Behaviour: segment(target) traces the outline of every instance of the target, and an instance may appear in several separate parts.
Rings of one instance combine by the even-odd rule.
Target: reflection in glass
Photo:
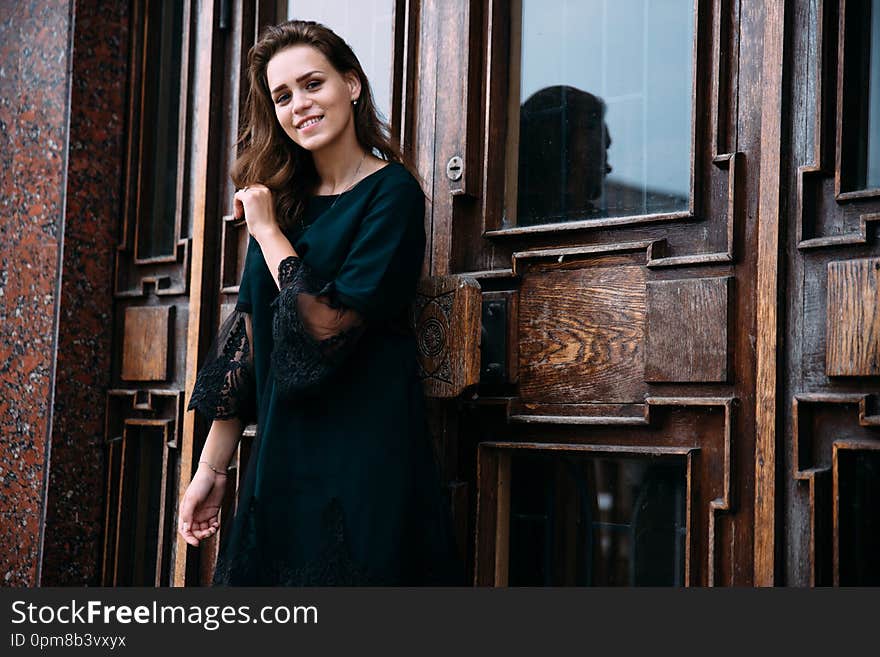
[[[505,223],[522,225],[593,218],[687,211],[690,193],[693,19],[694,0],[523,0],[514,4],[511,41],[511,91],[520,102],[511,105],[508,159],[517,163],[515,170],[508,169]]]
[[[143,144],[142,157],[143,177],[139,222],[137,258],[146,258],[174,254],[177,205],[177,185],[178,173],[183,163],[178,161],[178,151],[181,68],[181,53],[183,33],[183,0],[174,0],[167,2],[149,2],[148,31],[146,37],[145,67],[143,91]]]
[[[372,88],[376,107],[386,120],[391,118],[392,50],[392,34],[393,0],[278,0],[278,22],[292,19],[317,21],[330,28],[348,43],[361,63]]]
[[[573,453],[517,452],[511,458],[509,581],[510,586],[599,586],[684,585],[686,485],[683,464],[628,458],[593,458]]]

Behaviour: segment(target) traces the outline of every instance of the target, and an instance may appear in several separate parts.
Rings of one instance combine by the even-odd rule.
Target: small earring
[[[356,99],[352,101],[352,104],[356,106],[358,101],[357,99]]]

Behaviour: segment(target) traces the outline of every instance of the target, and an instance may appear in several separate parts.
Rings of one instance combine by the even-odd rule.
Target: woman
[[[196,472],[179,508],[179,531],[191,546],[216,533],[227,481],[225,471],[245,424],[256,419],[258,428],[232,526],[220,550],[213,583],[231,585],[405,585],[462,583],[445,499],[436,473],[416,361],[416,346],[407,317],[424,256],[424,195],[379,121],[366,76],[348,45],[328,28],[312,22],[292,21],[268,29],[249,53],[249,91],[238,159],[233,168],[235,216],[246,220],[250,239],[236,310],[222,325],[213,351],[198,377],[189,405],[213,421]]]

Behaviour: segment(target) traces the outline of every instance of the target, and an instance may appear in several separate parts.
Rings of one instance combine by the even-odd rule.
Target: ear
[[[361,84],[358,75],[353,71],[348,71],[344,76],[350,91],[350,100],[353,101],[359,99],[361,91]]]

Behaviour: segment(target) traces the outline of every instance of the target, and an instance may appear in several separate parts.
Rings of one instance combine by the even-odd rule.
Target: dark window
[[[517,452],[511,458],[509,581],[510,586],[602,586],[683,585],[686,530],[686,486],[684,464],[632,458],[593,458],[571,453]]]
[[[178,211],[178,181],[183,165],[179,153],[183,24],[183,0],[171,0],[167,2],[148,1],[145,40],[142,93],[142,113],[140,117],[142,146],[140,156],[142,177],[140,195],[137,257],[140,259],[174,255],[176,240],[176,218]]]

